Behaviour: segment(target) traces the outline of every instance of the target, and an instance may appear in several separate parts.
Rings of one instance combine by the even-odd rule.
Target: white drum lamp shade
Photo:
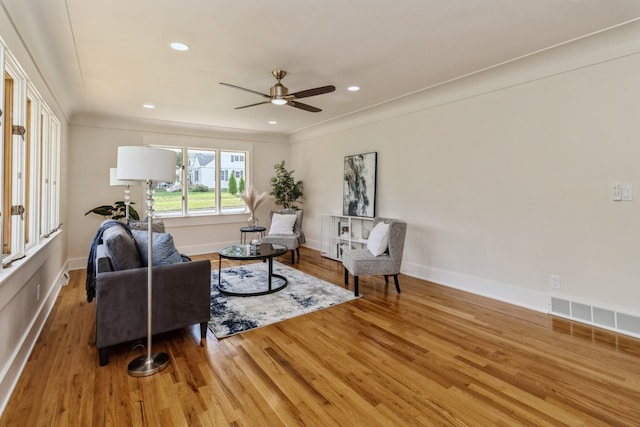
[[[122,146],[118,147],[117,164],[117,179],[122,180],[145,181],[159,181],[172,182],[176,181],[176,153],[170,150],[140,146]]]

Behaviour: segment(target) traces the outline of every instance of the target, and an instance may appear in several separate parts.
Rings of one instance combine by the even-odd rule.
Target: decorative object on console
[[[269,194],[265,192],[259,193],[252,185],[248,185],[245,189],[240,195],[241,198],[245,203],[250,212],[250,216],[248,219],[248,227],[257,227],[259,222],[256,213],[257,208],[269,197]]]
[[[373,152],[364,154],[345,156],[344,161],[343,205],[343,215],[347,216],[375,217],[376,180],[377,158],[377,152]]]
[[[118,146],[117,179],[124,180],[145,181],[147,186],[147,207],[148,231],[153,229],[152,219],[153,215],[153,181],[160,181],[172,182],[176,180],[176,153],[169,150],[139,146]],[[147,294],[148,306],[147,354],[134,359],[128,366],[128,373],[132,376],[139,377],[152,375],[164,369],[169,364],[169,356],[165,353],[152,353],[152,292],[153,288],[152,281],[152,270],[153,262],[147,262]],[[148,232],[148,259],[153,260],[153,232]]]
[[[272,187],[271,195],[275,197],[275,203],[282,206],[285,209],[298,209],[297,203],[299,199],[303,198],[303,184],[301,180],[295,181],[293,175],[294,171],[288,171],[285,167],[285,161],[283,161],[274,165],[274,169],[276,170],[276,175],[272,177],[270,182]]]

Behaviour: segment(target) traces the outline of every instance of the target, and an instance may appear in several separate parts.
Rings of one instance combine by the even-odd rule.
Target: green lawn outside
[[[181,192],[156,192],[154,195],[154,210],[157,212],[172,212],[181,211]],[[188,195],[189,210],[210,210],[215,208],[215,192],[211,191],[209,192],[189,192]],[[233,195],[226,192],[222,192],[221,197],[222,208],[239,208],[244,207],[244,203],[238,195]]]

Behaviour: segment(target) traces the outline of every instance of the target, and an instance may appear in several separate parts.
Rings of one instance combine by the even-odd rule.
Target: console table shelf
[[[373,218],[348,216],[333,214],[323,214],[321,217],[321,255],[325,257],[340,261],[342,257],[342,251],[348,248],[353,249],[366,247],[368,237],[373,225]]]

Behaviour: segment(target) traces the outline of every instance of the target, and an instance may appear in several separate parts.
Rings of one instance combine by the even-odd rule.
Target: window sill
[[[47,238],[43,238],[41,242],[27,249],[24,257],[13,261],[8,267],[3,267],[0,273],[0,287],[13,276],[19,273],[24,266],[30,264],[33,260],[38,258],[37,255],[44,250],[44,248],[53,242],[62,232],[62,230],[58,230],[52,234]]]
[[[204,214],[200,215],[194,214],[186,216],[165,216],[159,217],[164,223],[166,228],[174,228],[200,226],[206,225],[229,224],[235,224],[246,223],[250,213],[241,212],[243,213]]]

